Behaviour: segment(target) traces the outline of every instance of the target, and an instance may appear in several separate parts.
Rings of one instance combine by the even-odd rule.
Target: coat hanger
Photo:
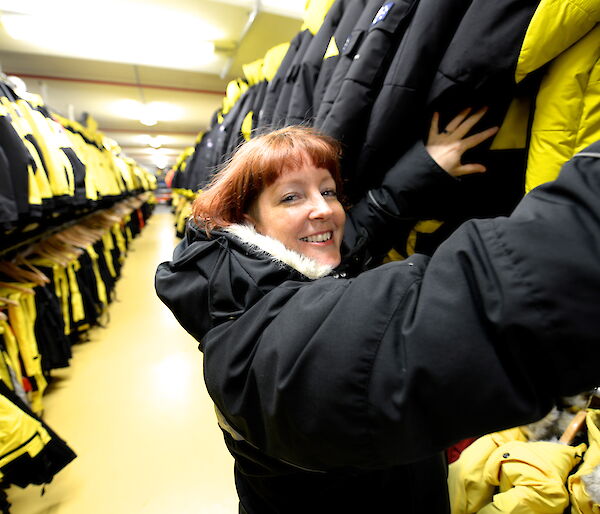
[[[97,237],[96,233],[90,230],[86,230],[85,227],[79,224],[77,224],[72,226],[68,229],[64,231],[67,235],[77,241],[85,243],[86,246],[95,242],[101,235]]]
[[[38,270],[37,273],[31,270],[25,270],[14,263],[9,261],[0,261],[0,272],[14,279],[18,282],[32,282],[38,285],[42,286],[49,282],[49,279]]]
[[[3,287],[11,289],[27,294],[35,294],[35,291],[31,288],[19,285],[14,283],[0,282],[0,287]]]
[[[29,250],[27,255],[37,255],[41,257],[45,258],[57,264],[62,267],[66,267],[72,259],[69,258],[62,253],[60,253],[53,247],[47,244],[45,240],[36,244]]]
[[[53,252],[57,255],[62,256],[68,260],[68,262],[80,256],[83,252],[83,250],[63,241],[57,238],[56,234],[41,242],[40,245],[44,247],[48,251]]]
[[[85,248],[90,243],[80,238],[79,238],[74,234],[66,230],[59,233],[53,235],[53,237],[66,244],[74,247]]]
[[[585,407],[576,413],[559,440],[560,443],[565,444],[570,444],[578,433],[586,427],[587,410],[590,408],[595,409],[600,408],[600,386],[591,391],[589,398]]]
[[[47,284],[51,282],[51,281],[42,271],[37,268],[23,257],[21,254],[17,254],[14,259],[14,264],[24,266],[39,277],[40,280]],[[42,285],[44,284],[39,284]]]

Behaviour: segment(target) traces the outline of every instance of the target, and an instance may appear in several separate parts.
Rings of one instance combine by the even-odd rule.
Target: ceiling
[[[124,153],[152,172],[161,173],[160,168],[168,169],[186,147],[193,146],[199,132],[206,130],[213,113],[221,105],[228,81],[243,76],[242,66],[263,57],[269,48],[291,40],[300,29],[306,0],[104,0],[97,2],[86,0],[0,0],[0,72],[23,79],[28,92],[40,94],[51,110],[65,117],[81,121],[87,113],[95,119],[101,132],[118,142]],[[141,104],[161,108],[155,115],[157,124],[145,127],[139,120]],[[214,45],[214,52],[203,50],[207,43]]]

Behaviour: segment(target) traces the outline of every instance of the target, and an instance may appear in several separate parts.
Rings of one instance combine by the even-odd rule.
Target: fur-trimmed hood
[[[330,266],[321,264],[310,258],[288,248],[279,241],[273,238],[258,233],[252,226],[248,225],[233,224],[223,230],[234,235],[250,247],[254,248],[256,251],[264,256],[270,256],[274,261],[278,261],[287,265],[309,278],[314,279],[320,278],[330,274],[334,269]]]

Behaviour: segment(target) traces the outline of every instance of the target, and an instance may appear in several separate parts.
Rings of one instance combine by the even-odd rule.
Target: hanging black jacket
[[[303,58],[293,84],[292,91],[287,112],[285,126],[307,123],[312,125],[313,111],[313,101],[315,90],[323,60],[332,38],[343,41],[346,39],[364,6],[364,0],[337,0],[330,8],[320,28],[313,38]]]
[[[269,125],[269,129],[273,130],[285,126],[286,119],[290,101],[295,81],[302,67],[302,61],[314,37],[313,33],[306,29],[302,34],[298,47],[294,54],[293,59],[282,80],[277,93],[277,97],[270,121]]]
[[[348,44],[344,52],[353,54],[351,64],[339,88],[335,93],[335,99],[326,115],[322,111],[315,121],[315,125],[320,131],[337,139],[343,144],[344,152],[342,171],[348,182],[347,192],[354,201],[366,191],[355,186],[355,162],[363,142],[371,108],[384,79],[391,60],[416,10],[419,0],[400,0],[393,2],[384,2],[371,21],[367,32],[362,39],[358,33]],[[414,121],[409,124],[414,128]]]
[[[304,40],[312,38],[311,33],[307,28],[297,34],[292,40],[288,49],[272,80],[270,81],[260,109],[257,128],[266,131],[270,130],[272,126],[274,112],[289,69],[294,61],[296,55]]]
[[[9,230],[18,219],[18,213],[14,193],[9,163],[4,151],[0,146],[0,228],[3,230]]]
[[[41,215],[41,208],[29,204],[29,168],[35,166],[33,159],[29,153],[23,142],[11,124],[11,119],[9,115],[0,116],[0,145],[8,161],[13,189],[13,193],[17,208],[19,219],[28,220],[30,216],[34,214],[38,217]]]
[[[247,227],[235,226],[207,238],[202,229],[191,227],[170,262],[159,265],[156,278],[157,293],[184,326],[202,345],[206,386],[217,407],[226,442],[236,461],[236,482],[242,506],[248,514],[346,512],[448,513],[444,463],[439,452],[460,439],[538,420],[551,409],[554,399],[592,388],[600,382],[598,333],[600,329],[600,141],[569,162],[556,182],[543,185],[528,195],[509,218],[468,221],[440,247],[431,259],[420,255],[372,269],[350,278],[334,273],[325,276],[303,265],[271,239],[254,233]],[[381,190],[375,191],[350,210],[345,234],[351,260],[363,254],[355,247],[368,246],[394,228]],[[409,213],[414,199],[406,183],[407,198],[395,190],[391,208]],[[396,186],[409,174],[406,169],[394,177]]]
[[[326,117],[340,89],[341,85],[370,25],[382,4],[382,0],[368,0],[359,18],[350,33],[338,48],[340,52],[338,56],[327,58],[323,63],[315,89],[315,93],[313,101],[314,124],[318,129]]]

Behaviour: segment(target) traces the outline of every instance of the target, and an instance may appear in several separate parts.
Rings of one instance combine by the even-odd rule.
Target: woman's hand
[[[485,172],[486,168],[480,164],[461,164],[461,158],[465,151],[478,145],[498,132],[498,127],[493,127],[465,138],[466,135],[487,111],[487,107],[483,107],[475,113],[469,116],[471,109],[467,108],[449,122],[445,129],[440,132],[438,127],[439,119],[439,113],[435,112],[433,116],[428,138],[426,144],[426,149],[437,164],[453,177],[457,177],[468,174]]]

